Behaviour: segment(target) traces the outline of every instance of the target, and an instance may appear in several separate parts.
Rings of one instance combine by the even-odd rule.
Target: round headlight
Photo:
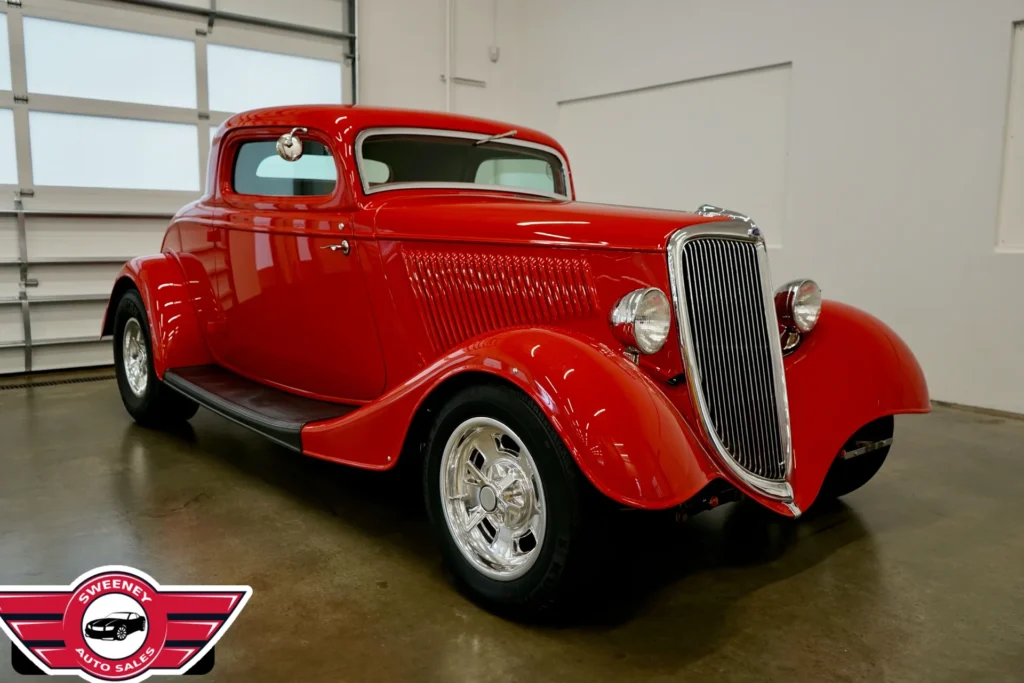
[[[821,290],[813,280],[798,280],[786,284],[779,288],[775,296],[776,310],[779,321],[783,326],[804,333],[811,331],[818,321],[821,310]]]
[[[671,323],[671,308],[668,298],[659,288],[645,288],[631,292],[621,299],[612,310],[611,319],[612,328],[617,338],[622,342],[646,354],[654,354],[663,347],[668,337]]]

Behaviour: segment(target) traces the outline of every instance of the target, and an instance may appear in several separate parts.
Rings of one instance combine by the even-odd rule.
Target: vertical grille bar
[[[766,312],[757,242],[747,239],[733,239],[721,236],[701,236],[685,241],[680,257],[682,292],[692,347],[693,366],[706,407],[706,420],[734,462],[749,473],[770,481],[783,482],[787,475],[787,454],[780,430],[780,397],[777,393],[776,373],[783,372],[775,363],[769,320],[775,319]]]

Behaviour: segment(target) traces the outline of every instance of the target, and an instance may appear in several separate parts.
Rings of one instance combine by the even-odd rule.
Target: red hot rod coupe
[[[464,116],[346,106],[297,106],[244,112],[223,123],[213,142],[205,195],[176,213],[158,253],[127,262],[113,287],[102,333],[113,336],[119,393],[130,415],[142,424],[188,420],[201,405],[296,452],[362,468],[387,470],[404,457],[422,461],[425,498],[445,559],[476,597],[493,606],[525,611],[553,606],[580,569],[589,516],[583,502],[602,497],[622,507],[690,510],[733,496],[746,496],[782,515],[797,516],[818,498],[842,495],[862,486],[879,470],[892,444],[893,414],[928,412],[930,405],[924,376],[908,347],[881,321],[848,305],[822,300],[816,283],[802,279],[772,290],[762,234],[745,216],[708,206],[687,213],[576,203],[566,153],[554,139],[537,131]]]

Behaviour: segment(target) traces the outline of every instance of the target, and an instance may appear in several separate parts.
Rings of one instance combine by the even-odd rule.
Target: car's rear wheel
[[[445,558],[458,580],[485,606],[514,615],[525,616],[554,611],[565,598],[570,580],[581,569],[586,517],[583,508],[589,490],[569,452],[542,412],[530,398],[514,388],[497,385],[481,385],[462,390],[440,410],[427,444],[424,483],[428,511]]]
[[[866,425],[856,432],[846,444],[829,471],[822,486],[819,499],[834,499],[848,494],[862,487],[880,470],[886,459],[892,442],[880,448],[847,458],[846,453],[854,453],[868,445],[892,439],[894,431],[894,417],[887,416]]]
[[[115,371],[122,401],[129,414],[140,424],[155,426],[177,423],[187,420],[196,414],[198,407],[196,403],[175,392],[160,381],[155,374],[148,316],[140,295],[136,290],[129,290],[120,298],[115,312],[114,333],[114,349]]]

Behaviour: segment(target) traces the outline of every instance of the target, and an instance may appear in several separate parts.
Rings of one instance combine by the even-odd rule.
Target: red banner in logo
[[[45,673],[53,675],[79,675],[91,681],[139,682],[153,674],[183,674],[209,652],[228,629],[252,594],[249,586],[161,586],[145,573],[128,567],[108,566],[88,572],[67,587],[0,586],[0,626],[22,652]]]

